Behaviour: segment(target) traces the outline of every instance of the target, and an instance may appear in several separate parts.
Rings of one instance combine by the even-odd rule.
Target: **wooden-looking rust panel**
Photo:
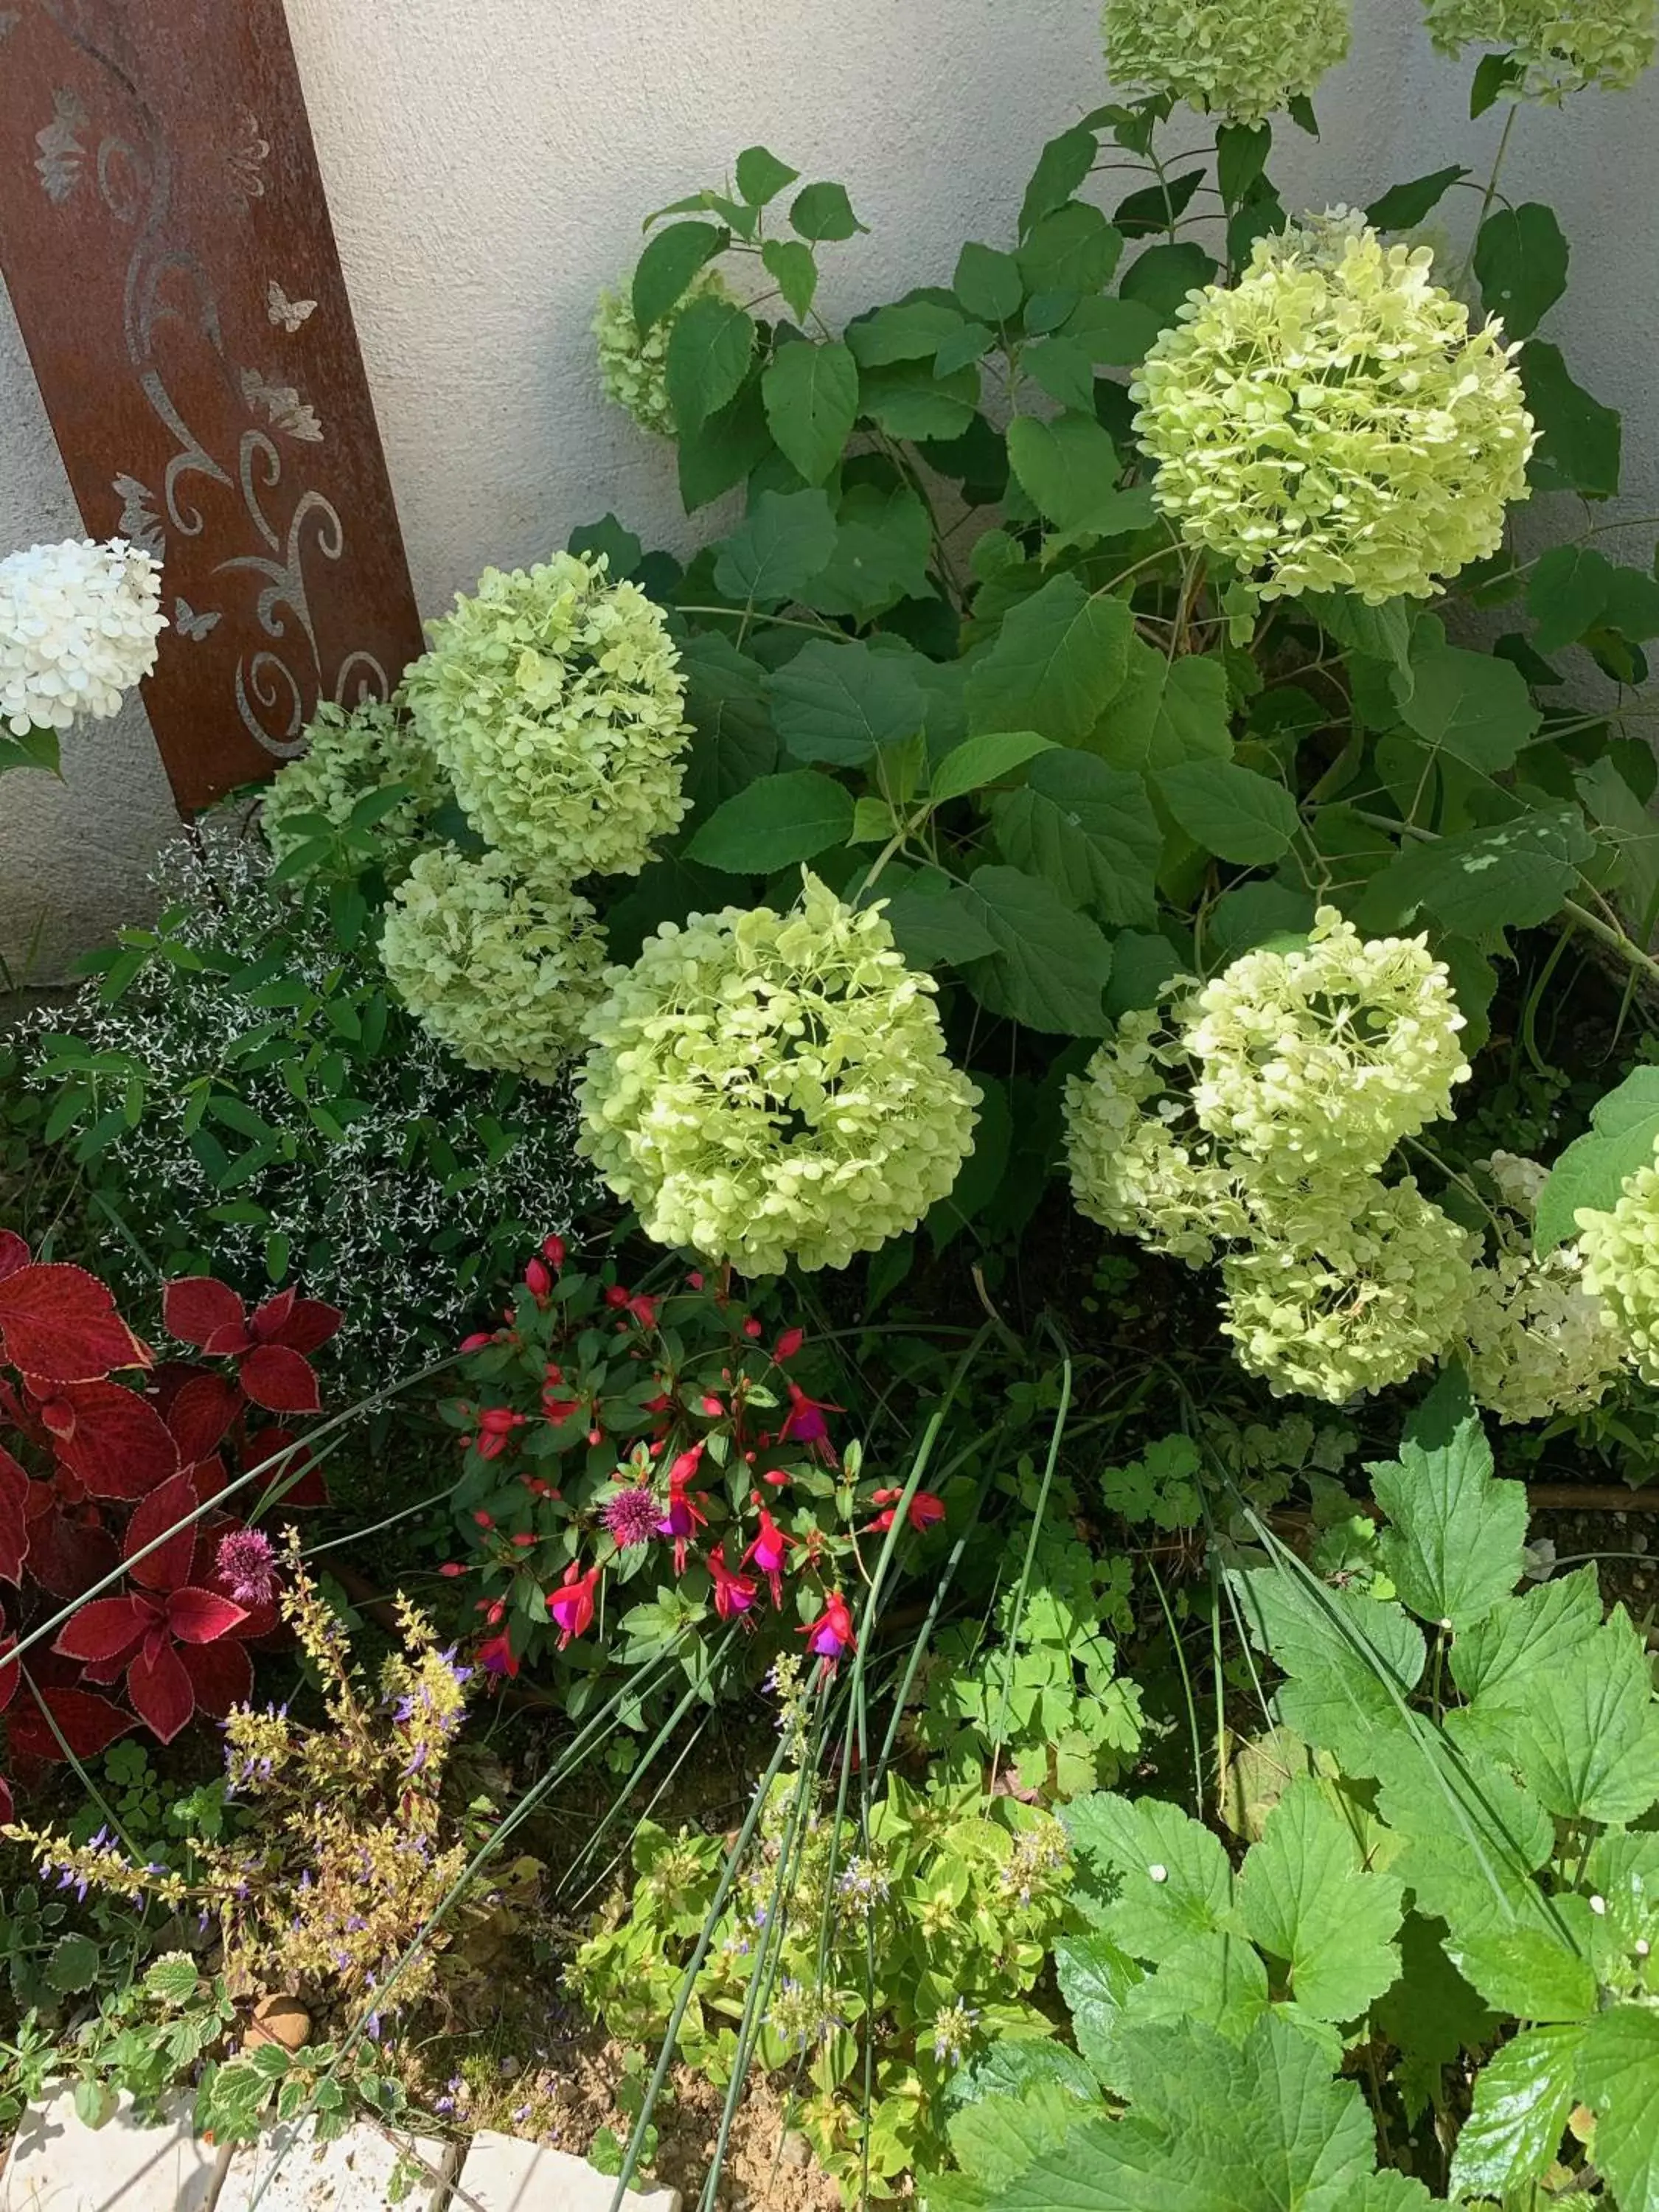
[[[0,0],[0,272],[3,273],[89,534],[126,536],[161,557],[167,629],[145,700],[179,805],[193,811],[290,755],[316,702],[385,695],[421,641],[404,552],[280,0]]]

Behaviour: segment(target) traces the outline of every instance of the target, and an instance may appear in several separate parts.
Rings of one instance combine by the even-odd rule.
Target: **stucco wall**
[[[963,237],[1004,240],[1040,143],[1103,96],[1094,0],[695,0],[667,10],[659,0],[287,0],[292,29],[421,603],[434,611],[488,562],[518,563],[562,543],[572,524],[613,507],[649,541],[684,542],[671,459],[598,398],[586,331],[597,288],[632,262],[641,214],[722,174],[738,148],[761,139],[805,172],[842,179],[873,234],[836,251],[824,302],[834,313],[921,281],[947,281]],[[1522,112],[1507,176],[1512,193],[1553,199],[1575,250],[1571,318],[1550,324],[1582,379],[1626,415],[1626,513],[1659,508],[1659,232],[1648,217],[1659,185],[1659,70],[1634,94]],[[141,716],[82,741],[66,793],[15,777],[0,785],[0,949],[14,950],[46,902],[58,902],[54,945],[83,940],[131,907],[133,878],[165,817],[165,791]],[[1412,0],[1357,0],[1354,52],[1321,92],[1322,142],[1285,130],[1287,201],[1364,203],[1389,182],[1458,160],[1486,163],[1502,116],[1467,121],[1466,76],[1431,55]],[[9,318],[0,319],[0,544],[73,527],[66,487]]]

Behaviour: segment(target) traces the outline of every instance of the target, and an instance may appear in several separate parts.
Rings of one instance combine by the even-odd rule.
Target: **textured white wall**
[[[873,234],[831,251],[826,307],[844,313],[915,282],[947,281],[963,237],[1004,240],[1040,143],[1103,97],[1096,0],[689,0],[665,10],[662,0],[288,0],[289,15],[421,603],[434,612],[489,562],[514,565],[562,543],[573,524],[612,508],[650,542],[685,543],[670,456],[599,400],[586,330],[597,288],[632,264],[641,214],[723,174],[738,149],[760,139],[806,173],[842,179]],[[1553,199],[1575,249],[1571,313],[1547,324],[1583,380],[1626,415],[1626,513],[1659,508],[1659,232],[1648,217],[1659,182],[1659,70],[1633,94],[1522,112],[1507,175],[1511,192]],[[1287,201],[1364,203],[1389,182],[1459,160],[1484,167],[1503,118],[1466,119],[1466,76],[1430,53],[1412,0],[1357,0],[1354,53],[1321,92],[1322,142],[1285,129]],[[0,784],[0,948],[11,949],[44,898],[60,902],[58,942],[82,940],[131,907],[132,872],[155,838],[166,796],[141,726],[85,740],[97,770],[77,764],[67,798]],[[66,490],[15,336],[0,322],[0,545],[70,528]],[[1467,218],[1475,196],[1453,193],[1445,212]]]

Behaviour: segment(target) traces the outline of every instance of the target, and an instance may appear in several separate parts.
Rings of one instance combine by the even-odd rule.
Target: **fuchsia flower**
[[[722,1620],[747,1613],[756,1601],[759,1585],[755,1578],[730,1569],[726,1565],[723,1542],[714,1546],[706,1562],[714,1585],[714,1602],[717,1613]]]
[[[559,1648],[563,1650],[574,1638],[583,1635],[591,1626],[594,1616],[594,1594],[602,1571],[596,1564],[584,1573],[574,1559],[568,1566],[562,1583],[546,1594],[547,1610],[561,1631]]]
[[[556,1235],[550,1235],[544,1239],[541,1248],[542,1255],[556,1272],[562,1270],[567,1256],[567,1247],[563,1238]]]
[[[509,1632],[505,1631],[480,1644],[475,1655],[479,1667],[494,1678],[515,1677],[519,1672],[519,1661],[513,1652]]]
[[[785,1331],[780,1337],[775,1347],[773,1356],[775,1362],[781,1364],[792,1358],[799,1352],[805,1340],[805,1334],[802,1328],[796,1327]]]
[[[823,1611],[817,1620],[797,1632],[808,1638],[808,1650],[823,1659],[827,1671],[832,1670],[842,1655],[855,1648],[855,1633],[852,1619],[842,1594],[838,1589],[827,1594]]]
[[[787,1553],[796,1540],[779,1528],[757,1493],[751,1500],[758,1508],[760,1531],[744,1553],[742,1565],[756,1565],[769,1580],[774,1607],[781,1609],[781,1576],[787,1559]]]
[[[919,1489],[912,1497],[906,1511],[907,1521],[917,1534],[945,1520],[946,1508],[935,1493]],[[902,1489],[890,1488],[875,1491],[872,1503],[884,1509],[866,1527],[865,1533],[883,1533],[890,1528],[896,1516],[896,1503],[903,1495]]]
[[[256,1529],[239,1529],[226,1534],[219,1542],[216,1556],[216,1576],[236,1604],[253,1608],[270,1605],[276,1595],[276,1573],[273,1550],[268,1536]]]
[[[781,1443],[790,1442],[804,1444],[827,1461],[833,1462],[834,1455],[829,1444],[829,1431],[823,1416],[826,1412],[840,1412],[845,1409],[827,1401],[815,1401],[798,1385],[792,1382],[787,1385],[792,1406],[778,1433],[777,1441]]]
[[[707,1516],[700,1509],[700,1498],[690,1496],[688,1486],[701,1462],[705,1446],[701,1441],[677,1456],[669,1472],[669,1508],[657,1524],[658,1532],[674,1540],[675,1574],[684,1573],[690,1541],[695,1530],[707,1524]]]
[[[539,1258],[532,1258],[527,1264],[524,1272],[524,1283],[539,1304],[550,1297],[553,1285],[552,1276],[547,1265]]]

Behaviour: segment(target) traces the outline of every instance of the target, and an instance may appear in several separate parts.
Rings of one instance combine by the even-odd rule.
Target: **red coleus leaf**
[[[94,1497],[124,1499],[141,1498],[176,1472],[180,1460],[176,1443],[155,1407],[139,1394],[112,1382],[62,1385],[55,1395],[53,1427],[58,1456]],[[66,1412],[70,1424],[67,1434],[58,1422]]]
[[[190,1473],[179,1473],[142,1500],[129,1521],[122,1550],[134,1582],[160,1592],[174,1591],[188,1579],[197,1538],[195,1512],[199,1502]],[[137,1555],[161,1537],[167,1540],[142,1559]]]
[[[16,1638],[9,1638],[0,1643],[0,1712],[3,1712],[11,1703],[21,1681],[20,1664],[10,1655],[15,1651]]]
[[[135,1595],[91,1600],[73,1614],[59,1633],[52,1648],[65,1656],[89,1662],[106,1661],[129,1649],[158,1619],[158,1609],[152,1601]]]
[[[147,1644],[127,1669],[126,1687],[133,1708],[161,1742],[170,1742],[189,1722],[195,1709],[195,1689],[179,1654],[170,1641],[161,1641],[152,1650]]]
[[[202,1372],[190,1376],[181,1384],[165,1409],[165,1421],[177,1443],[179,1463],[187,1467],[208,1457],[216,1451],[231,1429],[243,1404],[242,1394],[233,1378],[216,1373]]]
[[[167,1621],[173,1634],[181,1643],[197,1645],[211,1644],[229,1635],[249,1618],[246,1608],[212,1591],[189,1586],[173,1589],[167,1601]]]
[[[283,1329],[296,1303],[297,1292],[293,1287],[289,1287],[272,1296],[256,1309],[250,1317],[249,1331],[257,1342],[283,1341]]]
[[[226,1639],[209,1644],[179,1645],[178,1655],[191,1685],[197,1706],[216,1718],[224,1719],[234,1705],[248,1704],[253,1687],[252,1665],[242,1642]]]
[[[243,1304],[232,1289],[210,1277],[181,1278],[166,1285],[163,1295],[163,1320],[168,1333],[177,1340],[204,1350],[216,1334],[228,1330],[240,1333],[241,1341],[235,1348],[240,1349],[252,1340],[246,1330]]]
[[[270,1319],[278,1301],[267,1302],[252,1317],[252,1329],[262,1342],[276,1344],[307,1356],[319,1349],[337,1334],[344,1318],[340,1310],[322,1301],[295,1297],[278,1321]]]
[[[3,1448],[0,1446],[0,1579],[16,1584],[21,1583],[22,1565],[29,1547],[28,1507],[30,1492],[29,1479],[22,1468]]]
[[[284,1346],[268,1344],[258,1346],[241,1360],[238,1371],[241,1385],[248,1398],[265,1410],[281,1413],[308,1413],[320,1411],[320,1399],[316,1378],[307,1359],[300,1353]]]
[[[48,1483],[31,1484],[27,1514],[31,1530],[27,1561],[30,1578],[55,1597],[66,1601],[77,1599],[115,1568],[119,1554],[113,1536],[99,1522],[81,1521],[63,1507]]]
[[[0,1280],[0,1340],[7,1361],[29,1376],[59,1383],[101,1380],[113,1370],[150,1364],[150,1353],[120,1318],[110,1291],[98,1279],[76,1266],[58,1264],[23,1266]]]
[[[283,1486],[279,1503],[285,1507],[315,1507],[327,1504],[330,1501],[321,1468],[311,1451],[288,1430],[275,1428],[263,1431],[248,1438],[243,1455],[245,1471],[264,1469],[265,1480]]]
[[[94,1758],[135,1725],[131,1716],[108,1699],[88,1692],[63,1687],[41,1687],[11,1711],[7,1724],[13,1753],[56,1762],[66,1757],[58,1734],[79,1759]],[[58,1723],[56,1734],[46,1716]]]
[[[10,1230],[0,1229],[0,1282],[31,1263],[30,1248],[21,1237]]]

